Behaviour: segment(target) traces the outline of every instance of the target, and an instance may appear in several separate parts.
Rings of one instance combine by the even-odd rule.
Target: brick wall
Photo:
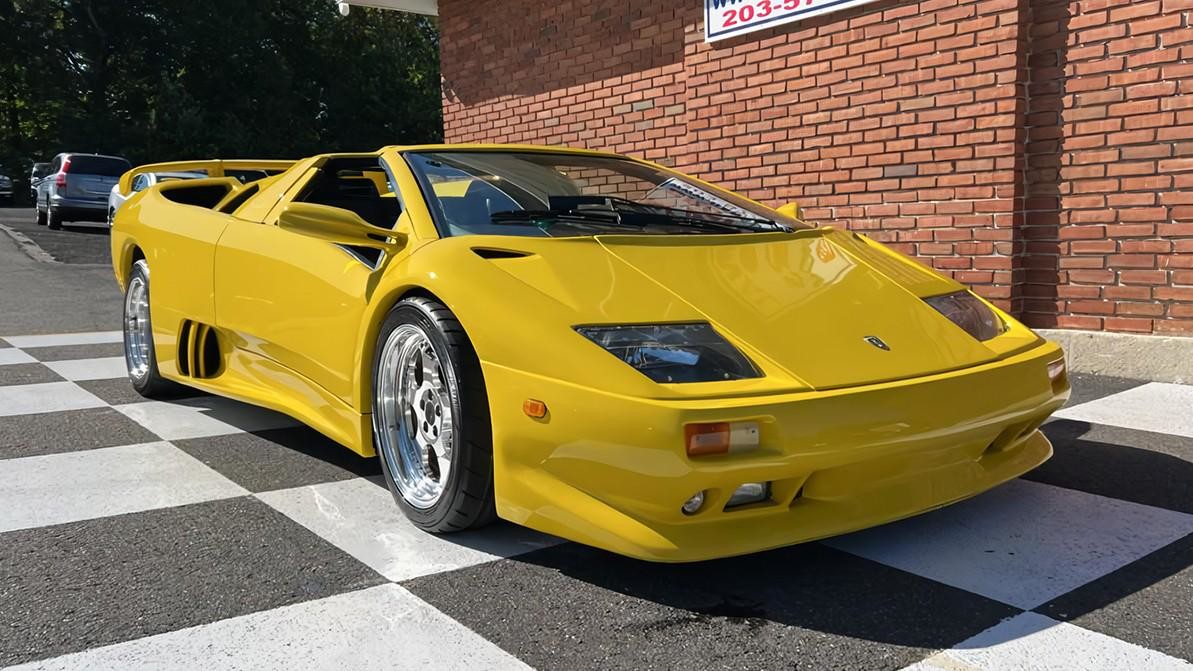
[[[1061,327],[1132,332],[1193,334],[1193,29],[1188,24],[1193,0],[1130,1],[1039,2],[1034,12],[1034,37],[1048,42],[1038,53],[1029,90],[1040,109],[1028,120],[1034,141],[1029,144],[1029,196],[1037,199],[1029,208],[1025,230],[1029,252],[1036,252],[1025,309],[1033,321],[1046,323],[1054,317]]]
[[[1189,21],[1193,0],[1125,2],[1054,0],[887,0],[710,45],[703,42],[701,0],[626,3],[609,0],[514,1],[440,0],[445,126],[447,141],[523,142],[580,146],[624,152],[673,165],[775,205],[798,199],[810,219],[860,230],[966,282],[1034,325],[1193,335],[1193,106],[1186,107],[1193,81]]]

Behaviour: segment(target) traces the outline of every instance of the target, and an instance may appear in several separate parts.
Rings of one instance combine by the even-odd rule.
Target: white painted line
[[[1183,436],[1193,438],[1193,386],[1164,383],[1149,383],[1128,390],[1058,411],[1054,417]]]
[[[52,383],[0,386],[0,417],[53,412],[107,406],[105,402],[78,386],[70,382],[52,382]]]
[[[474,531],[438,536],[417,529],[403,516],[388,490],[360,478],[349,480],[257,494],[256,497],[353,556],[390,580],[397,581],[457,569],[523,553],[561,543],[560,539],[512,525],[500,524]]]
[[[297,421],[279,413],[220,397],[203,397],[167,403],[155,401],[116,406],[116,409],[157,435],[167,440],[177,440],[286,427],[298,425]]]
[[[906,671],[976,671],[1012,669],[1030,669],[1034,671],[1087,671],[1091,669],[1146,669],[1150,671],[1191,671],[1193,666],[1187,662],[1152,650],[1067,623],[1062,623],[1032,612],[1027,612],[1004,621],[949,650],[944,651],[910,667]]]
[[[0,532],[51,525],[244,495],[248,492],[169,443],[159,442],[4,460],[0,469]]]
[[[978,497],[915,518],[824,541],[827,545],[928,578],[1028,610],[1119,568],[1193,532],[1192,515],[1018,479]]]
[[[123,342],[123,335],[121,331],[109,331],[105,332],[93,332],[41,335],[25,336],[12,336],[3,338],[10,344],[19,348],[31,348],[57,346],[114,343]]]
[[[333,669],[436,669],[460,671],[530,669],[527,665],[399,586],[386,584],[361,590],[264,611],[10,668],[8,671],[80,671],[84,669],[120,669],[126,671],[202,668],[206,671],[244,670],[265,671],[311,671]]]
[[[64,378],[73,381],[93,380],[123,378],[127,376],[126,363],[124,357],[107,357],[102,358],[66,360],[42,363]]]
[[[37,360],[24,352],[15,348],[0,348],[0,365],[33,363]]]

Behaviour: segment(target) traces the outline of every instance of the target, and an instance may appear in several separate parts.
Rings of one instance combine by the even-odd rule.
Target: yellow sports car
[[[619,553],[656,561],[689,561],[759,551],[872,526],[958,501],[1022,474],[1050,457],[1051,447],[1038,428],[1070,395],[1062,351],[957,283],[854,232],[803,223],[794,204],[776,210],[656,164],[607,153],[526,146],[441,145],[386,148],[374,153],[323,155],[295,162],[201,161],[142,166],[122,176],[122,193],[139,172],[203,170],[208,178],[160,183],[131,197],[115,218],[111,242],[115,273],[124,293],[125,345],[129,376],[140,393],[153,398],[178,383],[288,413],[363,456],[378,455],[397,504],[415,525],[432,533],[469,529],[499,518]]]

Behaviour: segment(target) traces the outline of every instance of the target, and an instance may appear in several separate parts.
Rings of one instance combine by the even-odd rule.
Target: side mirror
[[[371,248],[389,252],[402,247],[406,241],[406,235],[393,230],[374,226],[365,221],[356,213],[346,209],[311,203],[291,203],[284,208],[278,219],[279,228],[310,237],[338,244]]]
[[[791,202],[776,208],[779,213],[791,218],[802,221],[803,219],[800,207],[797,202]]]

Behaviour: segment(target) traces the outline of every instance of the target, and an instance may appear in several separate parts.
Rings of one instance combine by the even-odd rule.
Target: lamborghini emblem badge
[[[864,341],[875,347],[885,351],[890,351],[890,347],[883,340],[876,336],[864,336]]]

